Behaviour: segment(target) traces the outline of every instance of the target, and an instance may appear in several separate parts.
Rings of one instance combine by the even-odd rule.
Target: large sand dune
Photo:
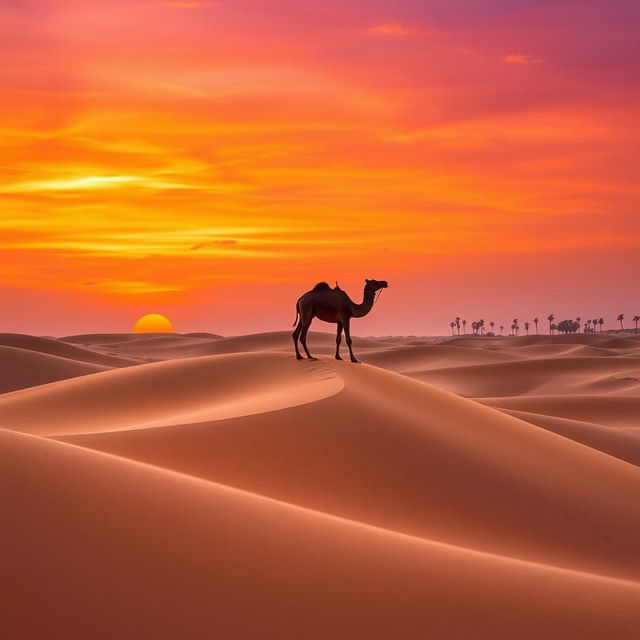
[[[4,425],[14,429],[42,435],[56,435],[83,432],[108,431],[230,417],[270,411],[312,401],[337,392],[342,388],[342,382],[325,363],[299,363],[287,356],[260,352],[252,354],[241,354],[172,360],[107,371],[99,375],[86,376],[0,396],[0,413]]]
[[[109,367],[68,358],[61,357],[33,350],[0,345],[0,394],[57,381],[107,370]]]
[[[296,362],[287,331],[247,336],[94,334],[57,340],[4,335],[2,357],[6,393],[0,396],[3,526],[11,637],[112,638],[131,628],[141,637],[316,638],[636,638],[640,619],[640,341],[634,336],[560,336],[359,339],[353,341],[364,365],[334,361],[332,335],[310,334],[309,344],[321,360]]]
[[[12,334],[2,333],[0,337],[0,345],[23,349],[24,350],[48,354],[76,361],[107,366],[125,366],[129,364],[138,364],[137,360],[126,357],[120,353],[114,354],[104,353],[98,350],[85,348],[81,346],[54,339],[18,334]]]

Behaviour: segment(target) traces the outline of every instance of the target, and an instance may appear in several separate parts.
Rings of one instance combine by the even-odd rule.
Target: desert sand
[[[49,338],[0,333],[0,501],[2,505],[3,637],[17,638],[432,639],[636,639],[640,621],[640,336],[597,334],[562,336],[410,338],[353,338],[360,365],[334,360],[334,335],[311,332],[308,342],[318,361],[296,361],[288,331],[227,338],[211,334],[98,334]]]

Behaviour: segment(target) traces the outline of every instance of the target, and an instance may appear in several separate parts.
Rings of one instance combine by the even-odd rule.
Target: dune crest
[[[314,401],[341,391],[342,382],[329,368],[318,363],[296,363],[284,355],[257,353],[179,359],[108,371],[0,396],[0,413],[4,425],[14,430],[43,435],[57,435],[169,425],[187,421],[229,418],[238,415],[249,415]]]
[[[34,350],[0,345],[0,394],[71,378],[109,370],[110,367],[58,356]]]

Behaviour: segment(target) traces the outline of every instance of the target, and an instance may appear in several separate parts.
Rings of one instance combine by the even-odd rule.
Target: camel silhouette
[[[366,279],[365,283],[362,303],[358,304],[353,302],[345,292],[336,283],[336,287],[332,289],[326,282],[320,282],[312,289],[299,298],[296,304],[296,319],[293,325],[297,325],[292,335],[297,360],[303,359],[298,347],[298,338],[309,360],[315,360],[307,348],[306,337],[313,318],[316,317],[323,321],[337,324],[336,350],[335,357],[338,361],[342,359],[339,353],[343,328],[349,351],[351,362],[358,363],[352,351],[352,341],[350,333],[350,324],[351,318],[363,317],[369,313],[374,303],[376,291],[389,287],[387,281],[381,281]]]

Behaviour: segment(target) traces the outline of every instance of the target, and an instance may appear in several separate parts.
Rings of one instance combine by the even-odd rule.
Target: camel
[[[365,283],[362,303],[356,304],[349,297],[336,283],[336,287],[332,289],[326,282],[320,282],[312,289],[299,298],[296,304],[296,319],[294,323],[295,329],[292,335],[297,360],[303,359],[298,347],[299,338],[308,359],[317,360],[310,354],[305,339],[314,316],[324,321],[337,324],[336,350],[335,355],[336,360],[342,360],[339,352],[343,328],[352,363],[359,363],[352,350],[352,341],[350,333],[350,322],[351,318],[363,317],[369,313],[374,303],[376,291],[389,287],[387,281],[381,281],[366,279]]]

